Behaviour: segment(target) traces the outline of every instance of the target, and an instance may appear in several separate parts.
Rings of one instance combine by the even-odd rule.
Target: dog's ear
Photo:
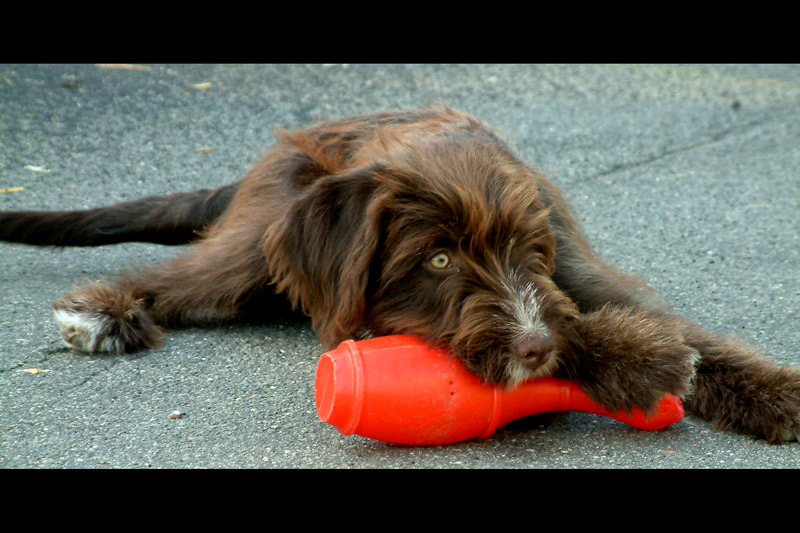
[[[348,174],[322,177],[315,180],[288,209],[284,217],[267,233],[264,250],[277,292],[285,292],[295,308],[300,308],[311,317],[313,327],[327,349],[350,337],[360,324],[364,312],[370,267],[380,238],[378,219],[380,215],[375,195],[377,187],[369,169],[359,169]]]

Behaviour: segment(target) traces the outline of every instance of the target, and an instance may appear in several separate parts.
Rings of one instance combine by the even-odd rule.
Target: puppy
[[[650,411],[666,392],[681,396],[688,411],[721,427],[777,442],[795,440],[800,429],[800,370],[776,365],[752,349],[713,334],[671,312],[647,286],[603,261],[588,245],[561,192],[543,176],[520,161],[496,134],[474,117],[447,107],[380,114],[323,122],[295,132],[278,131],[276,145],[241,181],[215,189],[153,197],[82,211],[0,213],[0,240],[46,246],[94,246],[132,241],[194,245],[163,265],[128,271],[115,278],[78,287],[52,304],[62,337],[69,346],[85,352],[129,353],[159,345],[163,329],[200,324],[256,313],[281,314],[290,306],[306,313],[326,350],[346,339],[402,333],[413,334],[448,350],[484,381],[514,386],[524,380],[551,375],[566,377],[583,386],[597,402],[614,409],[638,406]]]

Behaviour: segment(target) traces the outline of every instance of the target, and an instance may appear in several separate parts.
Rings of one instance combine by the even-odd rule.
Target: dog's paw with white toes
[[[77,294],[67,295],[53,303],[55,319],[64,342],[73,349],[87,353],[130,353],[160,345],[162,335],[161,330],[147,313],[140,301],[124,298],[108,298],[109,294],[103,294],[96,290],[91,293]]]

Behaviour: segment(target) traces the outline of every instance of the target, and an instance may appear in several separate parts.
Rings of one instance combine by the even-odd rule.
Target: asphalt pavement
[[[523,159],[546,173],[565,190],[597,250],[624,269],[639,273],[681,312],[714,331],[735,336],[758,347],[781,363],[800,365],[800,66],[784,65],[59,65],[0,65],[0,210],[85,208],[146,195],[217,186],[238,179],[272,143],[272,129],[298,127],[315,119],[445,103],[479,116],[502,133]],[[435,447],[402,447],[342,434],[317,419],[312,378],[321,347],[307,323],[289,320],[265,324],[238,324],[167,332],[164,347],[130,356],[86,356],[62,347],[49,303],[78,283],[107,277],[134,264],[152,264],[173,256],[178,250],[158,245],[128,244],[92,249],[50,250],[0,243],[0,468],[39,468],[628,469],[786,469],[800,466],[800,444],[772,445],[749,437],[720,432],[692,417],[658,432],[639,431],[611,419],[571,412],[549,425],[515,424],[486,439]]]

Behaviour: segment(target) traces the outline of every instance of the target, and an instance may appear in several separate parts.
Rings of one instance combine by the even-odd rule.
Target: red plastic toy
[[[345,435],[355,434],[390,443],[409,445],[443,445],[475,438],[485,438],[510,421],[534,414],[559,411],[581,411],[610,417],[637,428],[648,430],[662,429],[682,419],[684,414],[682,402],[672,394],[663,397],[655,413],[648,415],[636,407],[629,414],[625,411],[612,412],[594,403],[585,392],[575,384],[564,379],[546,378],[528,381],[511,390],[485,384],[463,367],[457,358],[428,348],[425,343],[412,336],[396,335],[359,341],[345,340],[337,348],[322,355],[317,367],[315,381],[315,404],[321,420],[334,426]]]

